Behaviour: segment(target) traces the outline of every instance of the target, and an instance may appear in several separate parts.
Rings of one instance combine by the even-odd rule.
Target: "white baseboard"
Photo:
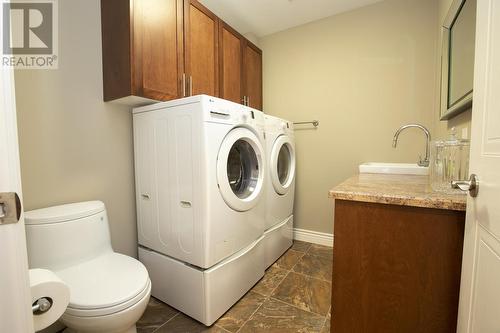
[[[294,228],[293,231],[293,239],[312,243],[327,246],[333,246],[334,239],[333,238],[333,234],[324,233],[320,232],[302,229]]]

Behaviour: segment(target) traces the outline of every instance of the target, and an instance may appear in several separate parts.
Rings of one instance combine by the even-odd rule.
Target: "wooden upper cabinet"
[[[131,95],[132,85],[131,58],[130,50],[131,46],[130,35],[131,37],[130,6],[128,1],[114,0],[101,0],[101,7],[102,53],[103,69],[103,87],[104,101],[109,101]]]
[[[225,99],[244,104],[257,109],[262,110],[262,51],[257,47],[225,23],[221,22],[219,28],[219,49],[221,78],[220,87],[220,96]]]
[[[134,92],[144,97],[159,100],[168,100],[181,97],[181,90],[180,79],[183,72],[182,16],[182,2],[178,0],[135,0],[134,4],[133,53]]]
[[[262,110],[263,99],[262,94],[262,51],[254,45],[247,41],[245,41],[243,55],[243,88],[247,106],[257,109]]]
[[[250,101],[249,105],[258,109],[262,109],[262,52],[232,28],[218,18],[196,0],[101,0],[102,43],[103,57],[103,88],[105,101],[118,100],[130,105],[148,104],[154,101],[164,101],[192,95],[205,94],[219,97],[239,103]]]
[[[147,99],[164,101],[181,97],[182,91],[181,78],[184,70],[183,53],[183,0],[101,0],[101,12],[103,59],[103,84],[105,101],[127,98],[126,102],[134,105],[146,103]]]
[[[219,31],[220,51],[219,55],[220,59],[220,97],[237,103],[243,103],[242,64],[243,59],[242,48],[242,43],[243,37],[233,29],[225,23],[221,21]]]
[[[213,96],[219,96],[218,41],[218,18],[206,8],[196,1],[190,0],[185,0],[184,14],[185,64],[187,91],[187,95],[207,94]]]

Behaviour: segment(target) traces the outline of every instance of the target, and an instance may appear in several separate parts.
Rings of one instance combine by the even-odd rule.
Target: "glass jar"
[[[461,190],[452,189],[451,184],[451,180],[468,180],[469,157],[470,141],[463,139],[457,139],[453,131],[452,134],[448,140],[444,140],[432,141],[431,146],[430,175],[431,179],[431,187],[436,191],[451,193],[457,193]]]

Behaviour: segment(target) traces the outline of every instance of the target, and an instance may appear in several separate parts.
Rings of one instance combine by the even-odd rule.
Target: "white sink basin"
[[[368,162],[359,165],[359,172],[362,173],[392,174],[397,174],[420,175],[429,175],[429,167],[423,167],[416,165],[418,164],[402,163],[389,163]]]

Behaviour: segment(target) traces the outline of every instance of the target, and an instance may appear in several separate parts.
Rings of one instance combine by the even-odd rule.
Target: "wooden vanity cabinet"
[[[333,276],[331,331],[337,333],[393,333],[415,333],[419,332],[436,333],[456,332],[463,242],[465,219],[465,212],[459,211],[341,200],[336,199],[335,204]]]
[[[196,0],[101,0],[102,41],[103,53],[103,88],[105,101],[120,100],[126,104],[135,105],[148,104],[154,101],[164,101],[193,95],[204,94],[221,97],[239,103],[250,101],[249,105],[262,110],[262,51],[256,47]]]

